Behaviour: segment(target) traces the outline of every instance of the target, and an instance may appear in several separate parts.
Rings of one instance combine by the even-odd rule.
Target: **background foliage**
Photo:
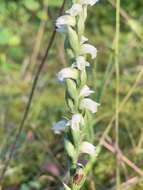
[[[3,166],[3,162],[15,137],[16,129],[22,117],[28,97],[35,71],[42,58],[46,47],[61,4],[61,0],[0,0],[0,171]],[[66,169],[66,158],[64,154],[62,137],[54,135],[51,129],[53,123],[57,121],[65,115],[64,92],[64,87],[58,84],[56,77],[56,73],[67,64],[63,46],[63,38],[58,34],[55,42],[49,57],[40,77],[30,112],[23,132],[20,137],[20,141],[17,145],[17,150],[6,174],[3,188],[7,190],[54,189],[59,189],[59,183],[58,176],[63,175]],[[89,85],[94,86],[95,92],[94,98],[101,103],[99,111],[93,119],[95,132],[94,136],[96,145],[101,135],[106,128],[112,117],[115,113],[115,74],[113,45],[115,34],[115,12],[114,1],[110,0],[101,0],[98,4],[89,10],[89,14],[86,26],[86,35],[90,40],[98,49],[98,57],[89,70]],[[143,1],[138,0],[134,1],[129,0],[121,1],[121,22],[120,45],[120,103],[133,85],[139,72],[143,69],[143,48],[142,44],[143,38],[143,14],[142,9],[143,5]],[[143,78],[141,78],[131,96],[121,111],[120,116],[120,147],[123,154],[141,169],[143,168]],[[111,152],[104,148],[93,168],[93,171],[85,185],[85,189],[94,190],[114,189],[115,181],[115,156]],[[132,169],[123,162],[120,165],[122,183],[133,177],[139,176],[134,169]],[[114,122],[107,140],[114,145],[115,137]],[[130,190],[139,190],[143,189],[143,185],[139,180],[137,184],[128,186]]]

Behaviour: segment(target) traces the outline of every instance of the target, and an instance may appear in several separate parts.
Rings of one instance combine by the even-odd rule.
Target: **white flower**
[[[93,60],[97,55],[97,49],[93,46],[89,44],[83,44],[82,47],[83,53],[90,54]]]
[[[56,27],[59,28],[64,26],[65,25],[74,26],[75,24],[75,17],[73,17],[69,15],[65,15],[58,17],[56,21]]]
[[[88,41],[88,38],[84,37],[86,36],[81,36],[80,44],[81,44],[82,49],[82,53],[85,54],[90,54],[93,60],[97,55],[97,49],[93,46],[87,43],[84,43]]]
[[[85,60],[85,57],[81,56],[80,56],[76,58],[76,62],[74,64],[73,62],[73,67],[77,67],[80,71],[81,69],[81,71],[85,69],[85,67],[89,67],[90,65],[90,63]]]
[[[67,125],[67,121],[66,120],[62,120],[54,124],[52,129],[53,129],[55,134],[61,134],[61,131],[62,133],[65,129]]]
[[[72,5],[72,7],[68,10],[65,12],[68,13],[72,16],[76,16],[80,14],[82,11],[82,5],[80,4],[76,4]]]
[[[80,126],[84,125],[84,120],[81,114],[74,114],[72,117],[72,118],[70,122],[71,128],[76,131],[79,131],[80,130]]]
[[[97,111],[97,109],[100,104],[99,104],[96,102],[88,98],[84,98],[81,102],[80,106],[82,110],[82,108],[83,108],[87,109],[93,113],[96,113]]]
[[[82,89],[81,88],[79,96],[82,97],[86,97],[93,93],[94,93],[94,91],[90,89],[87,85],[84,85]]]
[[[80,0],[81,5],[82,4],[94,6],[93,5],[98,2],[98,0]]]
[[[90,143],[86,141],[84,141],[81,145],[80,149],[81,153],[86,153],[91,155],[95,155],[96,151],[95,150],[95,146]]]
[[[78,75],[77,70],[73,68],[69,67],[62,69],[57,75],[57,77],[60,82],[64,82],[64,80],[68,78],[77,79]]]
[[[88,42],[88,38],[86,38],[86,37],[82,35],[81,38],[80,43],[81,45],[85,43],[87,40]]]

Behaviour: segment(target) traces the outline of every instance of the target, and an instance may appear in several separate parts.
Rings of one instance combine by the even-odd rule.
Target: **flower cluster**
[[[88,54],[91,56],[91,59],[95,59],[97,54],[97,50],[95,47],[88,43],[88,39],[84,36],[84,32],[85,22],[87,15],[87,9],[88,5],[93,6],[98,0],[74,0],[70,9],[66,11],[65,15],[59,17],[56,21],[56,25],[57,31],[63,33],[65,36],[65,50],[69,58],[70,66],[62,69],[57,75],[59,82],[64,83],[66,87],[66,102],[69,109],[70,114],[70,118],[68,120],[64,119],[58,122],[53,126],[53,130],[58,134],[64,131],[65,137],[65,148],[68,155],[71,168],[76,168],[78,163],[78,159],[81,154],[87,154],[91,156],[95,155],[95,146],[90,143],[86,135],[89,125],[88,119],[88,115],[92,113],[96,113],[99,105],[98,103],[94,101],[89,97],[94,91],[90,89],[87,84],[87,74],[86,70],[90,65],[86,58]]]

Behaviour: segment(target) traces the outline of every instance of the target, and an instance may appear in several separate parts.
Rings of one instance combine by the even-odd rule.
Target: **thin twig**
[[[11,147],[9,155],[6,161],[3,169],[0,176],[0,182],[1,184],[4,178],[4,176],[8,167],[13,156],[16,148],[16,144],[19,139],[21,133],[24,127],[25,122],[29,113],[31,105],[33,98],[34,93],[36,88],[39,77],[42,69],[49,54],[49,50],[50,50],[54,41],[56,33],[56,29],[55,26],[51,36],[46,50],[42,60],[41,63],[38,68],[34,79],[33,82],[29,98],[28,102],[26,106],[25,111],[19,126],[18,127],[17,133],[12,147]],[[59,11],[59,15],[61,15],[63,11],[66,0],[63,0],[62,6],[61,7]]]

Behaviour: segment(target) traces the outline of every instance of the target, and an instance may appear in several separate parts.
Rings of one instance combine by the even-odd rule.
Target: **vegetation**
[[[95,93],[92,95],[93,99],[101,104],[95,118],[92,118],[94,129],[93,137],[95,146],[98,147],[99,154],[95,161],[92,159],[86,170],[90,172],[86,181],[83,189],[90,190],[109,190],[116,189],[116,180],[118,177],[120,189],[139,190],[143,190],[143,185],[142,181],[143,175],[143,118],[142,114],[143,106],[143,48],[142,44],[143,38],[143,14],[142,12],[143,2],[139,0],[133,1],[129,0],[121,1],[120,18],[119,59],[120,78],[119,85],[119,103],[118,107],[119,115],[119,148],[115,147],[116,141],[115,125],[116,107],[116,85],[115,52],[116,10],[116,2],[113,0],[102,0],[96,4],[96,6],[88,10],[88,15],[85,34],[98,49],[98,54],[94,63],[89,58],[87,59],[94,64],[88,70],[88,85],[94,87]],[[29,96],[33,79],[35,76],[37,68],[41,62],[48,44],[62,1],[58,0],[1,0],[0,3],[0,176],[3,169],[5,162],[9,156],[10,150],[13,145],[19,124],[21,121]],[[63,137],[62,135],[55,135],[52,130],[52,125],[65,116],[67,107],[64,102],[64,86],[59,85],[56,76],[60,69],[67,66],[67,58],[64,52],[64,44],[60,34],[57,34],[50,52],[39,78],[28,117],[15,147],[14,153],[0,186],[1,189],[8,190],[33,190],[44,189],[55,190],[60,189],[61,181],[67,170],[67,159],[65,155]],[[65,11],[69,8],[69,1],[66,0]],[[119,173],[120,174],[116,175],[116,169],[118,165]]]

